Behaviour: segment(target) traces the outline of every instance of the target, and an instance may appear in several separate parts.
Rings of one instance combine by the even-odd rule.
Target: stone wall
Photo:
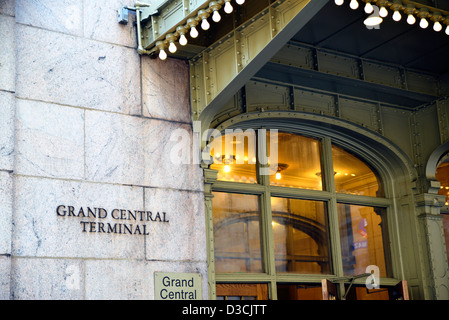
[[[203,295],[207,299],[207,278],[203,180],[199,165],[173,163],[171,153],[174,147],[189,151],[191,140],[172,138],[172,132],[183,132],[192,137],[192,129],[188,82],[188,65],[183,61],[170,59],[164,62],[139,56],[136,51],[136,38],[133,23],[124,26],[117,23],[117,10],[122,6],[132,6],[135,2],[124,0],[91,1],[85,0],[0,0],[0,172],[0,268],[11,271],[0,274],[0,299],[154,299],[154,271],[202,273]],[[141,229],[130,234],[111,228],[117,224],[140,225]],[[109,215],[105,218],[87,216],[88,209],[103,208]],[[152,213],[152,219],[130,218],[128,211]],[[167,222],[156,219],[157,212],[165,213]],[[114,209],[123,210],[123,216],[111,216]],[[62,204],[68,213],[58,215],[57,209]],[[147,235],[143,235],[142,225],[146,225]],[[71,216],[68,207],[74,208]],[[79,213],[81,207],[86,217]]]

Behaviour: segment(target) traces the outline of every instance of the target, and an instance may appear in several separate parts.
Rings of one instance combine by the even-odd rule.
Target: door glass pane
[[[340,229],[341,245],[343,265],[345,275],[358,275],[366,273],[366,268],[370,265],[374,265],[378,267],[380,272],[380,277],[386,277],[391,276],[389,266],[388,237],[385,214],[386,210],[381,208],[342,204],[338,204],[338,212]]]
[[[258,196],[214,192],[213,205],[214,236],[215,254],[215,267],[217,273],[242,272],[263,272],[261,254],[260,231],[259,227],[260,221],[259,200]]]
[[[270,185],[318,190],[322,190],[321,163],[321,159],[320,144],[318,140],[302,136],[286,133],[278,132],[278,139],[267,139],[268,145],[268,150],[278,150],[278,159],[277,164],[270,164],[271,171],[270,180]],[[270,144],[277,141],[278,147],[273,149]]]
[[[439,193],[440,195],[444,195],[446,197],[446,201],[445,205],[442,209],[442,211],[448,211],[449,209],[449,156],[447,155],[443,157],[443,158],[440,162],[437,168],[436,173],[436,178],[440,183],[440,188]]]
[[[211,169],[218,170],[218,180],[248,183],[257,183],[256,170],[256,135],[254,130],[247,130],[240,133],[227,134],[216,138],[210,144],[211,147],[210,151],[214,161],[214,165],[211,165]]]
[[[359,159],[341,148],[333,146],[333,158],[334,170],[335,186],[336,192],[343,193],[377,197],[383,197],[383,190],[379,187],[381,186],[375,173],[364,163]]]
[[[322,300],[322,289],[320,284],[277,284],[277,290],[278,300]]]
[[[274,244],[274,250],[276,262],[276,271],[282,273],[323,274],[330,274],[330,266],[327,222],[324,202],[316,201],[301,200],[273,197],[271,201],[272,207],[272,221]]]

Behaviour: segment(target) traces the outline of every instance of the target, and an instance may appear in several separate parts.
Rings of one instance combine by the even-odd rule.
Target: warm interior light
[[[369,14],[373,13],[374,9],[373,5],[369,2],[367,2],[364,9],[365,11],[365,13]]]
[[[167,58],[167,54],[164,49],[160,49],[159,56],[160,59],[162,60],[166,60]]]
[[[190,36],[193,38],[197,38],[199,35],[199,33],[195,26],[193,26],[191,27]]]
[[[210,25],[207,19],[205,18],[202,20],[201,27],[204,30],[208,30],[210,27]]]
[[[335,0],[335,4],[339,6],[343,5],[344,1],[345,0]]]
[[[281,171],[277,171],[275,175],[275,177],[277,180],[281,180],[282,176],[280,172]]]
[[[402,18],[402,16],[398,10],[396,10],[393,15],[393,20],[396,21],[400,21]]]
[[[442,30],[442,26],[440,22],[438,21],[436,21],[433,27],[434,31],[439,32]]]
[[[245,0],[236,0],[236,3],[240,5],[243,5],[245,2]]]
[[[180,37],[179,41],[180,45],[184,46],[187,45],[188,41],[187,38],[183,33]]]
[[[218,10],[215,10],[212,16],[212,19],[213,21],[218,23],[221,19],[221,15],[219,14]]]
[[[224,11],[228,14],[232,13],[233,12],[233,8],[230,2],[232,0],[226,0],[225,6],[224,7]]]
[[[446,28],[445,32],[448,36],[449,34],[449,24]]]
[[[359,6],[359,2],[358,4],[357,0],[351,0],[350,4],[350,8],[354,10],[356,10]]]
[[[416,22],[416,18],[411,14],[409,14],[407,19],[407,23],[411,25],[412,25]]]
[[[429,22],[424,18],[421,18],[420,22],[419,26],[420,24],[420,27],[424,29],[428,27],[429,26]]]
[[[228,173],[232,170],[231,169],[229,165],[225,165],[224,168],[224,172]]]
[[[384,7],[382,6],[379,11],[379,13],[380,17],[384,18],[388,16],[388,10]]]

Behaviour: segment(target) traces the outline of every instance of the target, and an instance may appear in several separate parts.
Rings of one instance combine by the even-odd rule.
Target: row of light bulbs
[[[160,41],[156,42],[156,46],[159,50],[159,58],[162,60],[166,60],[168,55],[166,51],[168,44],[168,51],[171,53],[176,53],[177,49],[175,42],[179,40],[179,44],[182,46],[186,46],[188,42],[186,35],[187,35],[188,31],[191,38],[196,38],[200,35],[198,29],[196,28],[201,20],[201,28],[206,31],[210,29],[210,24],[208,20],[209,16],[212,15],[212,20],[217,23],[221,21],[221,16],[219,11],[224,5],[224,11],[228,14],[232,13],[234,9],[231,3],[232,0],[218,0],[216,1],[211,1],[208,8],[206,9],[199,10],[196,18],[189,18],[186,23],[186,25],[177,27],[176,32],[168,34],[165,39],[165,41]],[[246,0],[235,0],[238,5],[243,5]]]
[[[404,6],[401,1],[396,1],[391,2],[383,0],[362,0],[366,2],[364,10],[368,15],[374,13],[374,8],[373,3],[379,5],[379,15],[381,19],[387,17],[389,13],[387,7],[394,11],[392,16],[393,20],[398,21],[402,19],[401,11],[407,15],[407,23],[411,25],[415,24],[417,20],[415,14],[420,20],[419,26],[425,30],[429,25],[428,19],[434,22],[433,28],[436,32],[440,32],[443,28],[442,23],[446,24],[445,34],[449,35],[449,16],[444,18],[440,12],[432,12],[431,14],[427,8],[417,9],[411,5]],[[359,8],[359,4],[357,0],[351,0],[349,5],[351,9],[355,10]],[[344,0],[335,0],[335,4],[339,6],[344,5]],[[377,20],[377,23],[372,25],[380,24],[381,20]]]

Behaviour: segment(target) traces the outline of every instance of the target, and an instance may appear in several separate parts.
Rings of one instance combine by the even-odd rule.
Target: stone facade
[[[160,61],[137,55],[134,24],[121,25],[116,22],[117,9],[134,3],[126,0],[102,1],[67,0],[61,1],[1,0],[0,8],[0,186],[0,299],[152,299],[154,295],[154,271],[201,273],[204,299],[208,297],[203,181],[201,168],[197,165],[172,163],[170,152],[175,145],[190,148],[189,143],[170,138],[179,129],[192,137],[191,111],[189,102],[188,65],[180,60]],[[111,218],[113,209],[150,212],[155,221],[134,219],[134,224],[146,225],[147,235],[100,231],[100,224],[133,223],[133,221]],[[82,208],[103,208],[109,213],[107,218],[60,216],[55,210],[61,205]],[[155,219],[157,212],[166,214],[167,224]]]

